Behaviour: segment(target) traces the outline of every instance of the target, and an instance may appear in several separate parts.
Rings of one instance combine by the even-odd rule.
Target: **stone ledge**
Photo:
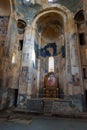
[[[47,116],[52,116],[52,117],[56,116],[54,117],[68,118],[72,118],[83,119],[87,119],[87,113],[85,112],[80,113],[82,112],[73,113],[71,111],[70,113],[68,112],[69,113],[66,112],[62,113],[64,112],[54,113],[50,112],[52,113],[45,113],[41,112],[43,113],[36,111],[30,111],[26,109],[22,110],[24,109],[21,110],[17,108],[13,110],[13,112],[18,113],[23,113],[33,115]]]

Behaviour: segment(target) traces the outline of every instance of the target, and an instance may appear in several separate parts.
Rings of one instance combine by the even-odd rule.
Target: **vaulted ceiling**
[[[42,15],[44,16],[40,18],[37,23],[38,32],[40,32],[43,36],[44,37],[46,38],[47,36],[50,40],[51,39],[55,37],[56,38],[62,33],[63,29],[63,21],[62,19],[58,14],[54,13],[50,13],[48,14]],[[37,4],[36,4],[33,6],[27,5],[29,4],[24,5],[23,2],[23,0],[12,0],[10,1],[14,1],[15,5],[15,8],[14,8],[18,16],[22,16],[22,19],[24,16],[25,22],[27,18],[33,19],[35,15],[36,15],[39,10],[42,10],[42,6],[41,8],[42,5],[40,5],[40,1],[38,5],[38,0],[35,0]],[[64,6],[70,10],[70,11],[74,13],[81,9],[82,9],[83,5],[83,1],[82,3],[83,0],[54,0],[53,4],[56,3],[56,4],[60,4]],[[10,15],[10,9],[11,9],[9,0],[0,0],[0,15]]]
[[[32,6],[28,4],[28,1],[26,5],[25,3],[24,5],[23,0],[15,0],[16,5],[15,6],[16,11],[18,15],[23,15],[28,18],[30,17],[34,17],[37,12],[41,9],[43,9],[42,4],[43,0],[37,0],[35,0],[36,4]],[[74,13],[81,9],[82,9],[83,5],[83,0],[54,0],[54,2],[50,4],[60,4],[64,6],[70,10],[70,11]],[[46,1],[47,4],[47,0],[45,0],[44,0],[44,4],[45,2]],[[39,1],[39,5],[38,2],[38,1]]]
[[[65,6],[70,10],[75,13],[78,9],[82,9],[83,5],[83,0],[54,0],[53,4],[54,3],[57,3]],[[0,9],[1,7],[0,11],[0,13],[2,8],[3,10],[4,8],[5,12],[9,12],[10,14],[10,6],[9,1],[11,0],[0,0]],[[13,0],[16,1],[16,6],[20,9],[17,11],[22,12],[20,11],[27,13],[25,10],[27,10],[25,8],[27,7],[23,5],[22,6],[23,2],[22,1],[24,0]],[[38,0],[34,0],[36,1],[37,4],[38,2]],[[44,1],[45,1],[46,0],[44,0]],[[40,2],[39,1],[39,3],[40,3]],[[41,2],[41,3],[42,3],[43,2]],[[20,8],[20,6],[21,6],[21,7]],[[23,8],[23,6],[24,6],[24,7]],[[37,6],[37,8],[38,8],[38,7]],[[41,0],[40,0],[40,1],[41,1]]]
[[[42,33],[40,34],[44,37],[43,38],[47,40],[47,39],[51,41],[55,40],[53,39],[58,39],[59,35],[63,32],[63,21],[62,17],[58,14],[53,12],[49,13],[48,13],[39,18],[39,20],[37,22],[37,28],[39,33]]]

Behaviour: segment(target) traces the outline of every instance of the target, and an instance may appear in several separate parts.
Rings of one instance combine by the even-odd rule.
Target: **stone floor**
[[[7,109],[9,110],[1,111],[0,112],[0,130],[87,130],[87,113],[78,113],[77,115],[73,114],[75,115],[68,115],[64,114],[60,116],[60,114],[56,115],[48,115],[44,114],[46,115],[40,114],[30,113],[27,111],[24,112],[20,111],[13,111],[13,109]],[[62,118],[59,118],[60,117]]]
[[[23,115],[21,119],[21,116],[17,116],[17,119],[16,116],[13,116],[9,118],[9,120],[6,119],[8,118],[0,118],[0,130],[87,130],[87,119],[78,119],[62,118],[55,117],[41,116],[31,116],[33,117],[28,116],[30,118],[25,118],[26,116],[23,118]]]

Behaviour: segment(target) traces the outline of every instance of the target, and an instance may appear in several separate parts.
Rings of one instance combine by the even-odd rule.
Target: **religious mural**
[[[58,89],[57,78],[56,78],[54,73],[48,73],[44,78],[44,97],[49,98],[57,98],[58,96]]]
[[[39,50],[39,47],[37,43],[35,42],[34,41],[34,46],[36,55],[37,57],[40,56],[45,57],[49,56],[47,57],[52,56],[56,56],[57,54],[57,47],[56,43],[49,43],[43,47],[42,46]]]
[[[7,33],[8,25],[9,17],[5,16],[0,16],[0,47],[2,45],[3,46],[5,42]]]
[[[77,1],[69,0],[67,2],[64,0],[56,0],[51,4],[46,0],[35,0],[33,4],[31,3],[33,0],[28,1],[26,0],[13,0],[14,2],[13,8],[13,12],[10,17],[11,20],[8,28],[9,17],[5,16],[0,16],[0,99],[4,105],[5,98],[7,101],[7,96],[11,97],[7,93],[9,78],[10,80],[10,85],[13,90],[15,85],[18,89],[18,108],[26,108],[36,110],[44,112],[52,112],[56,113],[63,112],[79,112],[83,110],[83,94],[86,89],[87,91],[87,84],[86,79],[84,79],[86,88],[84,86],[84,91],[81,82],[81,71],[77,68],[80,68],[79,59],[78,53],[77,44],[79,44],[78,35],[79,29],[77,32],[76,22],[74,26],[74,15],[78,10],[83,8],[83,4],[82,0],[75,0]],[[17,19],[23,19],[27,26],[26,27],[25,32],[22,37],[18,32]],[[53,56],[54,60],[54,72],[49,73],[49,56]],[[81,44],[82,54],[82,66],[86,69],[86,61],[82,53],[85,52],[86,46],[83,51],[83,48]],[[10,58],[14,52],[16,52],[16,61],[15,65],[12,64]],[[9,49],[9,57],[5,56],[7,48],[6,47],[6,43],[8,43]],[[23,49],[18,47],[20,40],[23,40]],[[32,59],[32,48],[36,52]],[[6,92],[3,91],[3,84],[7,87]],[[4,65],[5,61],[4,58],[7,58],[8,61],[6,61],[7,65]],[[8,36],[7,38],[7,32],[9,29]],[[6,71],[2,68],[6,67]],[[85,20],[86,25],[87,24],[87,20]],[[36,35],[33,34],[35,30]],[[84,76],[86,72],[84,69]],[[8,70],[8,64],[9,66],[9,73]],[[17,69],[12,69],[15,67]],[[11,101],[15,98],[13,97]],[[42,111],[42,107],[44,110]],[[49,16],[48,13],[46,13],[49,12]],[[35,37],[35,42],[34,40]]]
[[[56,79],[54,75],[52,73],[51,76],[50,74],[48,78],[47,85],[49,87],[55,87],[56,85]]]
[[[9,17],[7,16],[0,16],[0,85],[1,83],[0,87],[2,87],[2,79],[3,75],[2,77],[3,73],[3,63],[2,65],[3,61],[3,58],[5,55],[6,43],[5,45],[7,33],[8,27]]]
[[[9,17],[5,16],[0,16],[0,54],[1,60],[2,58],[5,54],[5,46],[7,45],[5,45],[7,33],[8,27]]]
[[[27,89],[28,83],[28,67],[27,66],[23,66],[22,68],[20,80],[20,88],[21,86],[20,94],[25,94]]]

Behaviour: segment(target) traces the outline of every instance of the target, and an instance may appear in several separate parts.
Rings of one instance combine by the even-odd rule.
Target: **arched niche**
[[[24,20],[20,19],[18,19],[17,22],[17,29],[19,34],[24,34],[25,29],[26,25],[26,22]]]
[[[75,21],[77,24],[81,24],[84,23],[85,17],[84,19],[83,9],[80,10],[76,12],[74,17]]]
[[[63,89],[63,86],[61,78],[64,72],[63,67],[62,70],[62,74],[61,71],[61,66],[65,65],[65,55],[63,58],[62,51],[62,47],[64,47],[64,24],[63,19],[61,15],[55,12],[49,12],[45,14],[44,14],[38,19],[36,23],[36,27],[38,34],[38,36],[36,32],[35,38],[37,39],[35,39],[36,43],[35,41],[36,47],[37,45],[39,49],[40,47],[40,58],[39,56],[40,62],[40,71],[41,69],[40,74],[42,75],[42,79],[41,77],[38,79],[40,83],[41,84],[39,88],[40,90],[43,89],[44,93],[44,97],[48,97],[53,98],[58,97],[58,89],[59,87]],[[54,72],[53,72],[55,76],[56,81],[57,79],[57,83],[56,87],[46,87],[45,89],[45,84],[43,83],[47,82],[45,80],[45,75],[50,75],[49,77],[51,76],[49,72],[49,58],[52,56],[54,59]],[[53,92],[54,94],[51,93]],[[48,92],[48,96],[47,94]]]

